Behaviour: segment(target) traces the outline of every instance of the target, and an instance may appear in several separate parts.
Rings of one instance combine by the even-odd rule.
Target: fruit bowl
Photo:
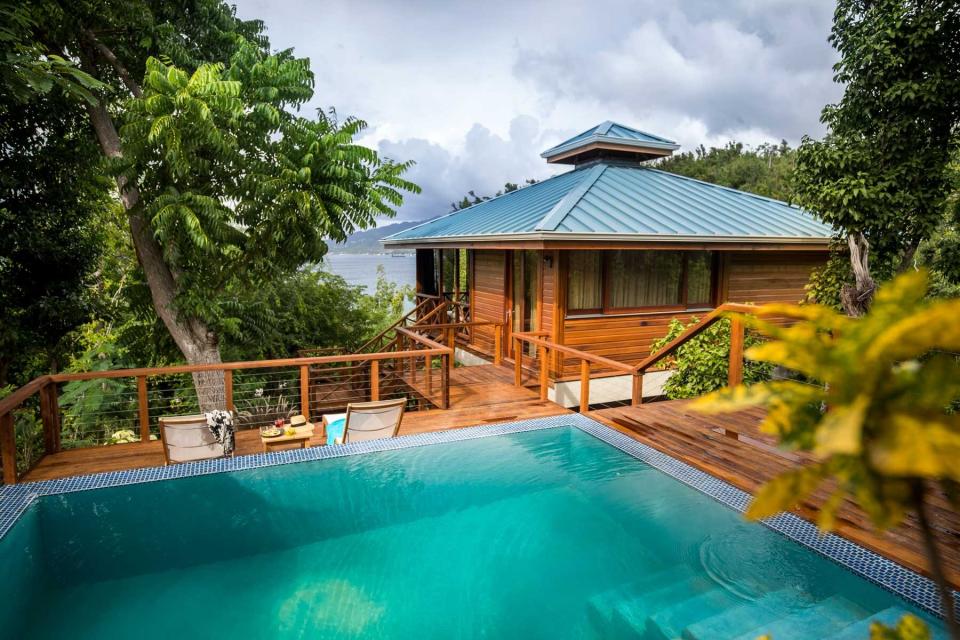
[[[270,438],[277,437],[283,434],[283,430],[279,428],[275,427],[267,427],[260,430],[263,437]]]

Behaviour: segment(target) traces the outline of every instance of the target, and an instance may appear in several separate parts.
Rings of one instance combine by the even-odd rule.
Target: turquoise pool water
[[[43,497],[33,505],[0,543],[4,580],[0,581],[0,628],[12,638],[550,638],[752,638],[771,631],[775,638],[867,638],[869,620],[894,618],[911,607],[898,598],[762,526],[744,522],[740,515],[656,470],[575,428],[555,428],[430,446]]]

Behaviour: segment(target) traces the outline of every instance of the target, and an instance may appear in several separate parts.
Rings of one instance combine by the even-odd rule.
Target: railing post
[[[744,340],[744,327],[742,319],[735,315],[731,320],[730,352],[729,354],[728,385],[731,386],[739,385],[743,380],[743,362]]]
[[[538,346],[538,355],[540,362],[540,397],[541,401],[546,401],[548,398],[548,373],[547,350],[545,346]]]
[[[518,338],[514,338],[514,377],[515,386],[519,387],[522,386],[522,361],[521,340]]]
[[[380,399],[379,361],[375,359],[370,361],[370,371],[371,401],[376,401]]]
[[[643,372],[636,372],[633,374],[632,387],[632,397],[631,402],[632,406],[640,406],[643,402]]]
[[[505,327],[504,325],[494,325],[494,365],[500,365],[502,361],[502,340]],[[471,336],[472,334],[472,328],[471,330]]]
[[[57,387],[57,383],[51,382],[40,388],[40,410],[44,433],[45,451],[48,455],[61,450],[60,416]]]
[[[225,410],[232,412],[235,410],[233,393],[233,370],[227,368],[224,372],[225,398]]]
[[[450,387],[449,383],[452,366],[448,366],[442,362],[443,366],[441,372],[441,409],[448,409],[450,404]],[[440,358],[446,358],[452,361],[453,355],[444,355]]]
[[[300,370],[300,393],[301,413],[309,423],[310,420],[309,386],[309,365],[301,365]]]
[[[0,417],[0,462],[3,468],[3,480],[4,484],[16,484],[18,480],[16,461],[16,446],[14,426],[14,419],[12,413],[6,413]]]
[[[149,411],[146,376],[137,376],[138,402],[139,423],[140,437],[141,442],[150,442]]]
[[[447,344],[451,349],[453,353],[455,353],[456,343],[456,333],[455,328],[449,327],[447,330]],[[450,374],[455,366],[455,357],[452,355],[446,358],[445,364],[449,369]]]
[[[590,376],[591,365],[589,361],[583,359],[581,362],[580,397],[580,412],[585,413],[589,411]]]
[[[429,398],[432,394],[432,355],[428,354],[425,357],[425,379],[426,397]]]

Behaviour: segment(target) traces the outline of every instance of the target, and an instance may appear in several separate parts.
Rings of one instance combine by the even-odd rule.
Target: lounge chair
[[[343,427],[342,434],[331,433],[333,443],[339,444],[395,437],[400,427],[406,403],[406,397],[401,399],[348,404],[346,413],[343,417]],[[336,429],[337,418],[341,416],[328,416],[328,430],[332,427]]]
[[[165,464],[178,463],[221,457],[225,456],[224,445],[217,440],[208,426],[206,416],[202,415],[162,417],[158,419],[165,460]]]

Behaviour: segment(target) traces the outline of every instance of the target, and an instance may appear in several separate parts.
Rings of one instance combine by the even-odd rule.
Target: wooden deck
[[[513,385],[513,370],[502,366],[483,365],[453,369],[450,380],[450,410],[435,409],[406,412],[401,426],[400,435],[411,434],[563,414],[570,411],[548,401],[540,401],[538,392],[525,388],[518,388]],[[164,465],[161,442],[154,441],[146,443],[131,443],[62,451],[45,457],[22,478],[24,482],[38,481],[64,477]],[[258,430],[238,431],[236,439],[236,456],[262,452]],[[319,429],[310,446],[322,446]]]
[[[636,406],[591,411],[588,415],[688,464],[752,493],[764,482],[783,471],[809,459],[806,454],[790,453],[777,449],[772,438],[758,431],[764,412],[758,409],[722,416],[704,416],[691,411],[687,401],[669,401]],[[929,577],[917,524],[912,518],[898,528],[882,533],[875,531],[864,512],[848,501],[840,510],[837,529],[838,534]],[[960,516],[950,508],[943,496],[935,496],[933,510],[941,551],[944,556],[949,580],[955,588],[960,588]],[[796,513],[809,520],[815,520],[818,504],[827,496],[823,490],[797,506]],[[724,435],[724,429],[740,434],[740,440]]]

